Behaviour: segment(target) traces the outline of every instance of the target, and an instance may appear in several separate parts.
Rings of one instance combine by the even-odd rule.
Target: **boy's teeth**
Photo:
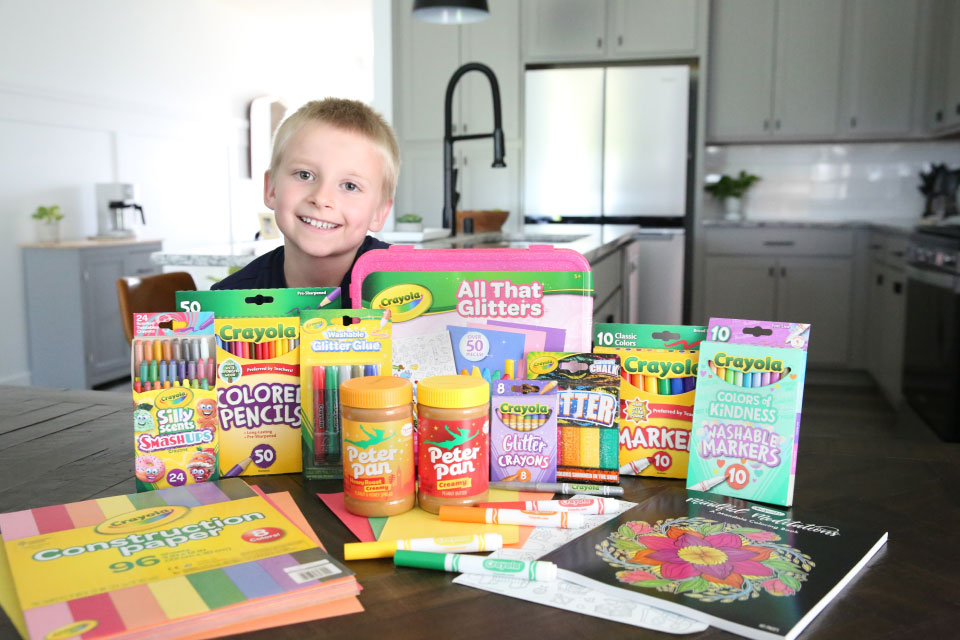
[[[332,229],[338,227],[339,225],[309,218],[303,217],[299,217],[300,220],[317,228],[326,229]]]

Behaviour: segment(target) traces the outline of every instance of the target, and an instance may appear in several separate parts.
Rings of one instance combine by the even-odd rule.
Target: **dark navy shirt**
[[[282,246],[257,258],[238,271],[211,286],[213,290],[281,288],[287,288],[284,272],[284,247]],[[375,249],[386,249],[389,244],[368,235],[358,249],[353,262],[340,284],[343,308],[354,308],[350,296],[350,289],[352,270],[359,256],[368,251]]]

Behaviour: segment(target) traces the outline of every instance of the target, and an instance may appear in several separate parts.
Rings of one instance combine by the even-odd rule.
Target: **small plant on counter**
[[[395,231],[402,232],[416,232],[423,231],[422,217],[416,214],[405,214],[396,218]]]
[[[64,216],[58,205],[53,205],[49,207],[43,206],[38,206],[34,213],[30,216],[34,219],[47,224],[53,224],[60,221]]]
[[[414,214],[405,214],[397,218],[397,222],[406,223],[417,223],[422,222],[421,216]]]
[[[753,184],[760,180],[759,176],[741,170],[737,176],[722,175],[718,181],[706,185],[705,190],[723,203],[726,212],[725,219],[736,221],[741,219],[743,209],[742,198]]]
[[[36,234],[38,242],[48,243],[52,242],[55,243],[60,241],[60,221],[65,217],[57,204],[51,206],[39,206],[31,216],[37,222],[36,229]]]

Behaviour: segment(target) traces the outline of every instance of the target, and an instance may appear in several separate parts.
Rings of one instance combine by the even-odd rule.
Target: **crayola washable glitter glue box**
[[[706,333],[705,326],[597,324],[595,330],[595,353],[617,353],[620,357],[621,366],[619,426],[620,474],[675,478],[685,478],[688,466],[689,441],[698,369],[699,346]]]
[[[533,351],[589,351],[592,324],[593,292],[589,263],[576,251],[543,246],[526,249],[417,249],[407,246],[392,246],[388,249],[369,251],[358,258],[352,274],[351,299],[364,308],[384,309],[393,323],[393,374],[417,382],[429,376],[474,373],[490,382],[503,378],[522,378],[527,354]]]
[[[548,380],[557,382],[558,461],[556,479],[583,482],[619,483],[619,457],[618,434],[616,419],[619,408],[620,368],[619,356],[614,354],[574,353],[547,353],[535,352],[528,355],[528,377],[539,381]]]
[[[217,342],[217,394],[221,427],[221,445],[220,468],[224,478],[239,475],[260,475],[301,472],[300,432],[301,422],[299,346],[299,316],[289,317],[242,318],[216,318],[215,323]]]
[[[804,379],[810,330],[810,324],[711,318],[707,330],[707,340],[702,343],[691,441],[687,488],[784,506],[792,506]]]
[[[211,313],[174,313],[153,314],[137,313],[133,315],[133,338],[131,353],[134,411],[135,474],[137,491],[176,487],[218,479],[218,419],[216,393],[214,386],[214,319]]]
[[[548,380],[499,380],[492,383],[490,442],[491,481],[556,482],[557,452],[557,398],[556,383]]]

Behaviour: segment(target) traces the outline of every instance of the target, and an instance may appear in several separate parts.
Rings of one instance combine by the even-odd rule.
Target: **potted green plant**
[[[57,204],[50,206],[39,206],[31,216],[37,223],[36,227],[37,231],[37,238],[39,242],[59,242],[60,238],[60,222],[64,216]]]
[[[741,170],[738,175],[730,176],[725,174],[716,182],[706,185],[705,190],[723,203],[726,213],[726,220],[739,220],[742,215],[742,199],[752,185],[760,180],[759,176]]]
[[[421,216],[414,214],[405,214],[396,218],[395,227],[395,231],[402,232],[416,232],[423,231],[423,225]]]

